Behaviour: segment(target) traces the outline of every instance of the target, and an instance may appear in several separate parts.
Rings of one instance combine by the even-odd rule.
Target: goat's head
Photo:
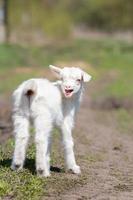
[[[66,67],[62,69],[51,65],[49,66],[50,68],[55,74],[60,80],[61,78],[61,88],[63,93],[66,98],[69,98],[73,96],[73,94],[77,93],[81,88],[83,84],[83,82],[89,82],[91,78],[91,76],[79,68],[75,67]]]

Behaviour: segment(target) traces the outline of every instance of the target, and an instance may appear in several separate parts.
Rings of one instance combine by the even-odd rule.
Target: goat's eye
[[[77,82],[80,82],[81,80],[82,79],[77,79]]]

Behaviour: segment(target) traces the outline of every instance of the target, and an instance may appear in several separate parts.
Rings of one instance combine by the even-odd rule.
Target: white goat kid
[[[68,169],[71,169],[74,174],[80,174],[80,167],[76,163],[73,148],[72,129],[74,125],[74,120],[75,114],[78,109],[81,100],[83,89],[83,83],[90,81],[91,77],[90,75],[78,68],[73,67],[71,68],[66,67],[62,69],[50,65],[50,69],[61,79],[55,83],[51,82],[46,79],[31,79],[22,83],[15,91],[13,94],[13,116],[15,139],[15,148],[11,168],[14,170],[19,170],[23,168],[24,163],[25,159],[26,149],[29,137],[29,126],[30,120],[32,120],[35,128],[36,158],[36,166],[37,174],[46,177],[50,175],[50,152],[51,132],[54,125],[60,128],[62,134],[62,138],[64,147],[66,164]]]

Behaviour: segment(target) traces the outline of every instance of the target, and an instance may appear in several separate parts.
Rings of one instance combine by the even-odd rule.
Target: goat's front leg
[[[64,122],[62,126],[62,136],[64,148],[65,153],[65,157],[67,168],[72,170],[72,172],[76,174],[80,174],[81,173],[80,168],[76,163],[75,158],[74,152],[73,150],[74,142],[73,144],[72,131],[72,125],[71,120],[64,120]]]
[[[34,123],[35,125],[36,137],[35,135],[36,151],[36,167],[37,173],[39,176],[43,176],[47,177],[50,176],[50,140],[51,134],[50,134],[52,126],[50,120],[48,120],[47,121],[46,116],[40,116],[36,118]]]
[[[29,121],[27,117],[15,115],[14,118],[14,125],[15,141],[15,147],[12,163],[11,168],[14,170],[19,170],[23,168],[24,163],[25,159],[26,149],[28,141],[29,135]]]

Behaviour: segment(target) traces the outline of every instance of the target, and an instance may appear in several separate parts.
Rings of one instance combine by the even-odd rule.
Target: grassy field
[[[49,64],[55,64],[62,65],[60,64],[73,65],[80,65],[86,68],[86,70],[92,74],[94,79],[97,78],[102,78],[102,76],[106,75],[106,86],[103,91],[99,91],[98,95],[104,95],[108,96],[112,95],[118,97],[132,97],[133,95],[132,85],[133,63],[133,45],[125,42],[112,40],[87,40],[79,40],[69,41],[65,43],[61,44],[50,44],[44,47],[24,47],[16,45],[0,45],[0,93],[9,91],[15,87],[21,81],[30,77],[40,76],[42,72],[43,68],[47,68]],[[15,69],[20,68],[22,69],[20,71]],[[18,74],[15,77],[15,71]],[[41,75],[44,76],[44,74]]]
[[[52,156],[51,165],[54,166],[59,166],[57,167],[51,167],[52,173],[51,177],[49,179],[45,178],[40,178],[36,176],[35,169],[35,148],[33,144],[32,145],[33,141],[29,146],[29,149],[28,149],[26,162],[24,171],[18,172],[11,171],[10,167],[13,148],[14,148],[14,143],[12,139],[9,139],[4,145],[0,146],[0,197],[4,199],[5,198],[21,200],[21,199],[28,200],[32,199],[37,200],[41,198],[43,196],[48,196],[52,193],[54,195],[58,195],[66,190],[67,190],[71,189],[74,185],[74,187],[79,184],[85,184],[86,180],[86,178],[84,175],[79,177],[75,177],[74,175],[68,174],[65,170],[63,165],[64,161],[59,149],[59,140],[57,133],[55,133],[54,136],[54,144],[52,150]]]
[[[51,64],[62,66],[66,65],[71,66],[75,65],[81,67],[90,73],[93,77],[92,85],[97,83],[97,87],[91,92],[92,100],[103,99],[103,101],[111,97],[121,100],[129,99],[131,101],[133,98],[133,45],[125,42],[112,40],[87,40],[79,40],[69,41],[65,43],[57,44],[52,44],[42,47],[24,47],[17,45],[8,45],[6,44],[0,45],[0,99],[4,97],[4,99],[9,96],[19,83],[31,77],[45,77],[49,76],[48,65]],[[29,199],[37,200],[46,195],[48,197],[51,193],[54,195],[58,195],[65,191],[77,186],[85,184],[89,179],[89,174],[87,178],[84,172],[82,176],[76,177],[71,174],[65,172],[64,165],[64,161],[62,156],[60,153],[58,132],[55,131],[54,144],[55,144],[52,153],[52,166],[57,166],[60,168],[53,168],[52,177],[49,179],[43,179],[36,176],[34,160],[35,156],[35,147],[31,144],[28,152],[26,166],[22,172],[12,172],[9,166],[10,166],[14,143],[12,138],[6,141],[5,144],[0,145],[0,199],[18,199],[31,200]],[[123,107],[115,111],[115,116],[118,122],[118,129],[124,132],[132,132],[132,114],[131,110],[125,110]],[[103,155],[97,156],[93,155],[89,157],[79,156],[78,158],[79,162],[84,159],[86,159],[85,164],[87,165],[96,161],[103,161],[100,159]],[[9,101],[9,98],[5,101]]]

